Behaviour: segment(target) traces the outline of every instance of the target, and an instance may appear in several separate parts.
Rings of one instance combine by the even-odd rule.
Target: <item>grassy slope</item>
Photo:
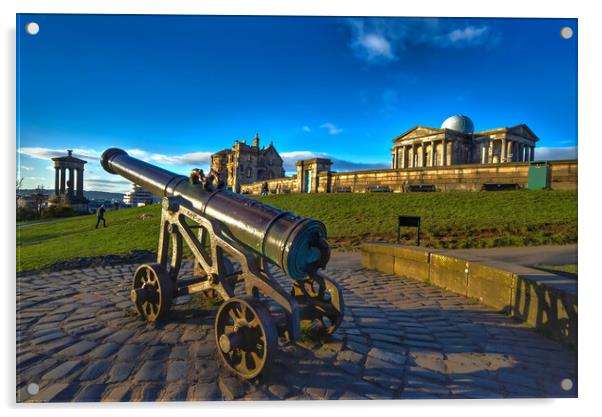
[[[329,234],[336,245],[353,246],[367,238],[395,239],[397,215],[417,215],[422,217],[422,242],[427,246],[453,248],[506,246],[573,243],[577,241],[577,192],[525,191],[501,192],[409,193],[399,194],[385,193],[363,194],[320,194],[312,195],[304,194],[264,197],[262,201],[302,215],[321,219],[327,225]],[[404,236],[410,240],[415,237],[411,231]]]
[[[454,248],[573,243],[577,241],[577,192],[513,191],[507,192],[406,193],[402,194],[384,193],[362,194],[300,194],[265,196],[261,201],[301,215],[320,219],[327,225],[330,243],[335,248],[353,248],[366,239],[395,239],[396,215],[418,215],[422,217],[423,245]],[[108,212],[106,216],[109,228],[94,230],[96,216],[83,216],[52,224],[43,224],[17,229],[17,270],[22,271],[38,268],[57,261],[76,257],[109,254],[124,254],[134,249],[156,250],[161,206],[156,206]],[[153,213],[151,220],[140,220],[141,213]],[[405,237],[409,241],[415,237],[409,230]]]

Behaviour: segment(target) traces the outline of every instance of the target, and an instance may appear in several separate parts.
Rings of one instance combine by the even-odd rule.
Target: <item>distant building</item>
[[[139,185],[133,184],[131,190],[124,195],[123,199],[123,203],[129,206],[136,207],[154,203],[154,198],[152,194],[141,187]]]
[[[232,148],[227,148],[212,155],[211,158],[211,169],[219,173],[226,186],[239,193],[241,185],[261,181],[284,177],[284,172],[283,161],[271,142],[268,147],[260,148],[259,141],[259,136],[257,133],[251,146],[247,145],[245,140],[239,141],[237,140]]]
[[[43,209],[47,207],[48,203],[49,196],[40,190],[26,195],[21,195],[17,197],[17,207],[21,208],[25,208],[29,210],[33,211],[39,214]]]
[[[417,126],[393,139],[392,156],[392,169],[432,167],[465,164],[494,164],[512,162],[524,162],[534,160],[534,152],[536,143],[539,139],[527,125],[523,124],[512,127],[498,128],[474,133],[474,124],[468,116],[456,115],[445,120],[440,128]]]

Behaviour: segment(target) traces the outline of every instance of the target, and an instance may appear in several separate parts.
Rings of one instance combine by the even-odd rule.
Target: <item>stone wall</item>
[[[275,194],[295,192],[299,192],[299,186],[296,175],[295,175],[291,177],[278,178],[264,181],[258,181],[253,183],[241,185],[241,193],[245,194],[260,195],[261,193],[262,184],[267,181],[270,194]]]
[[[577,347],[578,298],[577,293],[577,280],[569,279],[553,274],[518,265],[488,260],[472,255],[459,256],[450,254],[443,250],[428,249],[375,242],[362,245],[362,266],[368,268],[429,283],[464,296],[472,298],[499,311],[503,312],[531,325],[552,338],[568,346]]]
[[[417,186],[432,186],[435,191],[479,191],[484,184],[515,184],[520,188],[527,188],[529,166],[528,162],[493,164],[482,165],[472,164],[438,167],[407,169],[392,169],[350,172],[334,172],[320,171],[317,175],[317,192],[375,192],[380,191],[403,192],[410,191]],[[550,185],[552,189],[561,190],[576,190],[578,179],[578,160],[565,160],[563,161],[549,161],[550,169]],[[271,190],[276,190],[276,185],[281,184],[282,189],[286,189],[290,192],[299,192],[301,186],[296,176],[267,181]],[[261,181],[241,187],[243,192],[251,194],[261,194]]]
[[[386,191],[399,192],[411,191],[412,186],[432,186],[437,191],[479,191],[484,184],[515,184],[520,188],[527,188],[529,163],[507,163],[503,164],[496,164],[480,165],[472,164],[443,167],[391,170],[381,170],[338,173],[332,173],[331,192],[351,191],[356,192]],[[551,185],[552,189],[577,190],[577,161],[550,161]]]

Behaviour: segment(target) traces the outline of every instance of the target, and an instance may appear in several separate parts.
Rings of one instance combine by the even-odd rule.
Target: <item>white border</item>
[[[340,415],[362,415],[373,413],[394,415],[424,413],[446,416],[457,415],[502,416],[535,413],[542,415],[573,415],[588,414],[599,403],[597,389],[601,381],[600,335],[602,314],[596,307],[601,304],[602,290],[597,266],[598,240],[602,235],[599,218],[602,211],[599,198],[602,176],[598,175],[601,135],[598,131],[600,107],[597,102],[602,95],[600,79],[602,72],[600,56],[602,37],[601,14],[595,7],[596,2],[559,1],[529,2],[522,0],[508,0],[495,2],[459,0],[427,0],[400,2],[377,0],[364,1],[336,0],[288,0],[247,0],[194,3],[190,0],[132,0],[79,1],[53,0],[24,0],[1,2],[4,40],[1,67],[5,96],[0,103],[4,131],[3,152],[4,160],[2,180],[6,192],[0,208],[0,218],[5,222],[2,264],[5,270],[3,300],[7,334],[2,345],[2,403],[9,411],[27,415],[60,411],[64,415],[105,415],[109,412],[124,414],[140,407],[145,414],[163,416],[167,413],[194,415],[214,413],[219,416],[233,412],[243,416],[260,412],[269,415],[306,416],[315,412],[336,413]],[[108,13],[131,14],[219,14],[278,15],[417,16],[518,17],[579,17],[579,189],[579,263],[580,275],[579,400],[427,401],[389,401],[286,403],[278,402],[233,404],[209,403],[79,405],[14,406],[14,353],[15,305],[14,294],[15,248],[13,192],[15,171],[15,17],[16,13]]]

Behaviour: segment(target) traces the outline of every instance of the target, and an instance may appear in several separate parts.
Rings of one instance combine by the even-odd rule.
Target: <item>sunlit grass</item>
[[[575,243],[577,239],[577,192],[565,191],[522,191],[499,192],[451,192],[447,193],[297,194],[273,195],[260,198],[263,202],[301,215],[318,219],[324,222],[327,228],[331,245],[336,249],[354,249],[367,239],[395,241],[397,215],[417,215],[422,217],[422,245],[440,248],[460,248]],[[25,271],[35,269],[63,260],[79,257],[100,256],[109,254],[124,255],[135,249],[157,250],[160,216],[160,205],[106,212],[108,228],[95,229],[96,217],[92,215],[76,217],[54,223],[34,225],[17,229],[17,271]],[[415,237],[414,231],[404,231],[403,238],[410,244]],[[146,220],[141,219],[145,212],[153,216]]]

